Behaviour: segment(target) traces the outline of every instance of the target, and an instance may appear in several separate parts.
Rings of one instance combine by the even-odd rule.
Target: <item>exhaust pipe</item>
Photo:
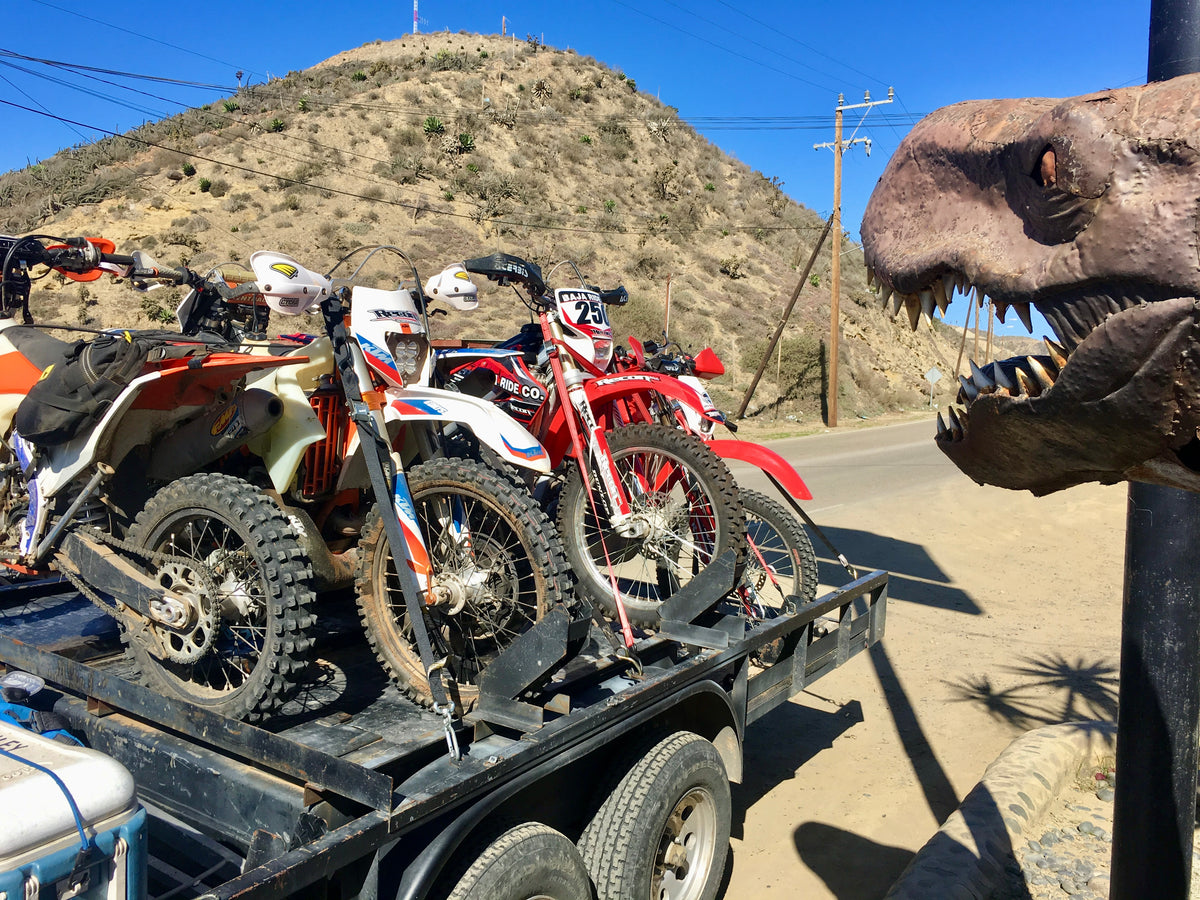
[[[151,480],[170,481],[197,471],[207,464],[269,430],[282,416],[284,403],[274,394],[265,390],[253,388],[239,393],[232,401],[191,421],[165,438],[156,446],[146,474]]]

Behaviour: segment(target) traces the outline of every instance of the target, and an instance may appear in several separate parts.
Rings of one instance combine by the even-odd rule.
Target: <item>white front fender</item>
[[[546,475],[551,471],[550,458],[536,437],[492,403],[469,395],[432,388],[413,387],[402,389],[389,389],[384,410],[385,420],[389,422],[444,421],[459,423],[471,430],[479,440],[488,446],[507,462]]]

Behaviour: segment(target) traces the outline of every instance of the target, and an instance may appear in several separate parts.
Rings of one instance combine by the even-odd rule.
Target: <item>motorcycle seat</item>
[[[35,366],[39,371],[43,371],[53,364],[61,363],[75,343],[62,340],[37,327],[20,325],[8,328],[3,332],[4,336],[22,356]]]

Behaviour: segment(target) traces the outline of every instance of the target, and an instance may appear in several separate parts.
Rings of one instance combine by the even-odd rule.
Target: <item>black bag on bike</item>
[[[91,341],[79,341],[67,347],[61,360],[49,366],[19,405],[14,416],[14,428],[23,437],[36,444],[51,445],[69,441],[94,425],[117,397],[142,370],[151,350],[159,341],[149,341],[124,332],[117,334],[103,334]]]

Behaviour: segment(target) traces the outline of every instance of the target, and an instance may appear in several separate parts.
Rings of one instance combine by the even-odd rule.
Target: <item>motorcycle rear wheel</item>
[[[741,584],[751,587],[757,605],[756,614],[764,618],[770,618],[786,610],[791,603],[806,604],[815,598],[818,584],[818,565],[811,541],[802,524],[781,504],[770,497],[756,491],[744,490],[740,494],[745,511],[747,535],[749,545]]]
[[[552,525],[537,503],[508,478],[473,460],[448,458],[428,461],[409,470],[406,474],[420,528],[431,557],[434,585],[470,585],[456,603],[426,606],[423,610],[435,658],[446,658],[451,700],[463,711],[471,709],[479,698],[478,679],[488,664],[554,605],[570,599],[569,571]],[[430,689],[411,626],[382,520],[377,511],[365,529],[359,547],[358,603],[364,628],[380,662],[405,694],[422,705],[432,705]],[[461,503],[472,542],[467,552],[453,538],[445,509],[448,502]]]
[[[168,562],[158,567],[157,577],[164,586],[191,595],[212,626],[211,636],[197,630],[186,636],[160,625],[128,626],[123,631],[126,654],[145,684],[167,696],[180,698],[224,716],[253,722],[265,719],[295,692],[307,666],[313,631],[311,571],[292,526],[274,502],[251,483],[223,474],[196,474],[171,483],[152,496],[131,527],[128,539],[148,550],[193,561],[194,566]],[[155,641],[154,631],[175,658],[159,658],[148,649]]]
[[[622,537],[610,526],[594,472],[590,477],[601,522],[599,527],[577,465],[573,466],[559,498],[558,521],[568,559],[577,575],[577,592],[615,619],[618,615],[609,569],[611,563],[622,603],[632,624],[650,626],[657,625],[661,603],[693,578],[726,549],[736,551],[736,575],[740,573],[746,546],[744,516],[734,479],[725,464],[702,441],[679,430],[656,424],[637,424],[617,429],[607,434],[608,445],[634,512],[649,525],[641,537]]]

